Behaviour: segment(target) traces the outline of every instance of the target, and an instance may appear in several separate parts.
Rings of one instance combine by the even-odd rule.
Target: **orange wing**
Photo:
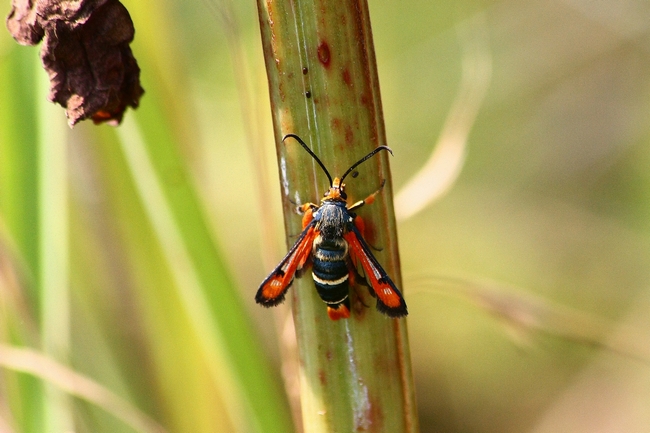
[[[406,316],[408,313],[406,304],[401,294],[387,274],[372,254],[369,248],[356,227],[343,236],[350,246],[350,252],[353,262],[360,263],[370,286],[370,293],[377,298],[377,309],[391,317],[399,317]]]
[[[284,301],[285,294],[292,282],[296,271],[301,269],[309,257],[312,250],[313,242],[318,233],[315,227],[315,222],[310,222],[302,232],[294,245],[276,268],[261,284],[255,297],[256,302],[266,307],[274,306]]]

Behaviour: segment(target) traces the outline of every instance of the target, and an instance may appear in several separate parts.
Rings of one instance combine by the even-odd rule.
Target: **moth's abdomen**
[[[347,266],[348,248],[347,242],[342,238],[338,238],[326,239],[319,236],[314,240],[312,259],[312,274],[316,288],[322,300],[328,304],[334,306],[343,302],[347,299],[349,291],[348,279],[349,275],[349,271]]]

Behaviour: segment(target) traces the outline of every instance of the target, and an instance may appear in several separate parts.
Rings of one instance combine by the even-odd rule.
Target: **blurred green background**
[[[451,113],[471,112],[451,131],[468,136],[463,167],[448,192],[398,226],[413,360],[422,432],[648,432],[650,416],[650,4],[641,0],[588,2],[583,0],[474,2],[397,1],[369,1],[376,50],[395,190],[399,192],[430,157]],[[288,309],[266,310],[255,305],[252,297],[259,283],[285,251],[267,88],[254,2],[209,0],[188,2],[125,0],[137,30],[132,48],[140,65],[145,93],[138,111],[128,111],[120,129],[83,123],[68,131],[62,109],[46,103],[47,86],[36,48],[17,46],[6,31],[0,32],[0,335],[2,339],[0,387],[0,431],[37,432],[45,431],[112,432],[149,431],[143,414],[130,412],[135,406],[172,432],[291,431],[291,414],[282,386],[281,361],[290,343],[285,326]],[[124,405],[112,405],[92,386],[70,385],[76,398],[17,369],[70,384],[75,371],[114,391]],[[35,352],[11,352],[7,346],[29,346],[70,367],[65,373],[37,363]],[[486,91],[471,90],[481,79]],[[447,162],[459,170],[458,157]]]

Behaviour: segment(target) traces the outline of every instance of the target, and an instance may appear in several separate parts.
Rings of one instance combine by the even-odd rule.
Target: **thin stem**
[[[288,134],[298,134],[334,175],[339,175],[365,155],[386,144],[374,52],[366,1],[337,0],[317,3],[310,0],[257,1],[270,92],[285,215],[285,225],[288,235],[300,233],[300,220],[293,211],[296,202],[315,202],[327,188],[315,161],[299,147],[282,146],[282,137]],[[417,432],[418,428],[405,319],[391,319],[377,312],[367,289],[362,286],[351,289],[352,317],[337,321],[330,320],[310,278],[298,278],[292,287],[293,310],[300,360],[302,418],[305,432],[366,431]],[[402,288],[387,154],[383,153],[359,167],[359,175],[346,189],[351,203],[366,196],[387,180],[386,186],[371,206],[366,206],[359,212],[367,223],[367,242],[382,247],[375,256],[398,286]],[[295,240],[288,236],[288,244]]]
[[[39,111],[39,193],[39,206],[40,274],[42,345],[46,353],[61,362],[66,363],[69,355],[70,345],[70,318],[68,230],[67,126],[59,108],[48,101],[43,95],[47,93],[49,82],[42,76],[38,103]],[[50,431],[69,431],[74,429],[74,425],[70,398],[58,389],[46,384],[43,398],[45,430]],[[40,70],[40,60],[37,66]]]

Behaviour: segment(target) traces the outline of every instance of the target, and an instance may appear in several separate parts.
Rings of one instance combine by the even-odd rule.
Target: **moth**
[[[373,203],[375,196],[383,189],[384,181],[378,190],[363,200],[348,204],[344,180],[355,168],[381,151],[393,152],[386,146],[379,146],[355,163],[340,177],[332,178],[326,167],[300,137],[294,134],[288,134],[282,139],[293,138],[314,158],[329,180],[329,189],[321,200],[319,205],[312,203],[306,203],[297,208],[303,214],[302,231],[293,246],[279,264],[261,284],[255,297],[256,302],[266,307],[274,306],[282,302],[295,276],[311,259],[312,275],[317,292],[327,306],[328,315],[332,321],[350,317],[350,284],[355,285],[358,279],[362,279],[357,270],[359,265],[363,269],[366,284],[371,295],[377,299],[377,310],[391,317],[407,316],[407,306],[400,292],[374,256],[363,236],[364,228],[363,220],[353,212],[365,205]]]

